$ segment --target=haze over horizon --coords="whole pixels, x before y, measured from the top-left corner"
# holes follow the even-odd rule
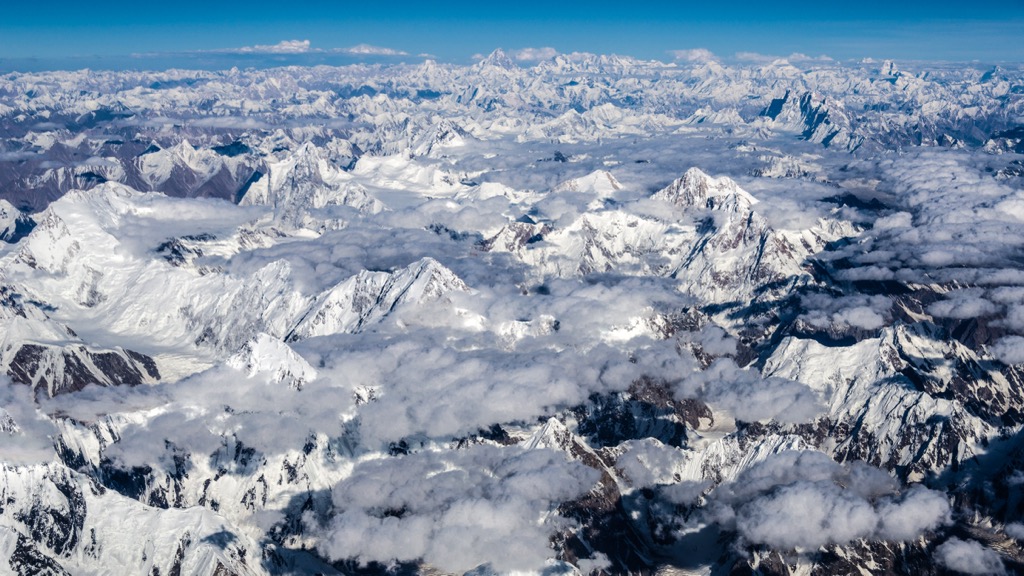
[[[463,64],[500,46],[538,59],[556,52],[614,53],[648,59],[673,60],[675,52],[703,48],[725,58],[752,53],[784,57],[793,53],[844,60],[860,58],[1000,62],[1024,60],[1024,2],[1003,0],[975,3],[968,12],[960,3],[911,1],[894,5],[875,0],[856,4],[821,5],[803,0],[765,9],[763,4],[744,2],[723,5],[691,3],[649,3],[626,11],[609,3],[565,2],[550,6],[534,1],[513,4],[449,3],[441,9],[404,1],[381,6],[341,6],[319,1],[283,10],[276,6],[227,2],[214,5],[188,0],[171,5],[130,3],[121,0],[105,4],[103,11],[65,1],[49,3],[45,12],[30,4],[8,7],[0,27],[0,71],[90,68],[121,69],[260,67],[293,64],[341,64],[365,60],[412,61],[427,57]]]

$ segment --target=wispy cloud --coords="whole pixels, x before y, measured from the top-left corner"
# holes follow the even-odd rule
[[[745,51],[734,53],[733,59],[744,62],[769,62],[778,58],[778,56],[767,55],[755,52]]]
[[[320,536],[319,550],[332,559],[354,558],[385,563],[422,560],[446,571],[462,573],[485,564],[499,572],[542,569],[553,553],[548,542],[563,520],[554,511],[558,503],[583,495],[600,477],[597,471],[579,463],[567,461],[561,453],[551,450],[476,446],[463,450],[444,452],[425,452],[397,458],[380,458],[363,461],[354,468],[350,476],[332,490],[333,513],[327,526],[306,525]],[[399,516],[381,516],[381,510],[403,510]]]
[[[363,43],[351,47],[332,50],[334,52],[356,55],[391,56],[406,56],[409,52],[386,47],[375,46]]]
[[[793,53],[787,56],[772,55],[746,51],[738,52],[734,55],[734,59],[742,62],[765,63],[782,59],[791,62],[832,62],[834,59],[826,55],[821,55],[814,57],[801,53]]]
[[[831,62],[835,59],[823,54],[815,57],[800,53],[792,53],[786,59],[792,62],[806,62],[810,61],[823,62]]]
[[[517,60],[522,61],[536,61],[545,60],[553,58],[559,54],[557,50],[551,47],[526,47],[512,52],[512,56]]]
[[[816,548],[829,544],[841,544],[862,538],[896,541],[912,541],[925,532],[950,523],[950,506],[942,493],[915,485],[903,490],[886,472],[861,462],[836,463],[826,455],[811,451],[786,451],[771,456],[743,472],[736,481],[719,487],[712,495],[712,501],[725,507],[708,507],[708,518],[734,529],[748,541],[781,548]],[[830,516],[844,518],[844,522],[832,523],[827,520]]]
[[[312,49],[310,40],[285,40],[273,45],[257,45],[219,50],[214,50],[213,52],[248,54],[297,54],[308,53],[314,51],[321,51],[318,49]]]
[[[668,51],[668,54],[672,56],[674,60],[692,62],[701,62],[716,61],[718,58],[710,50],[703,48],[693,48],[695,49],[672,50]]]
[[[302,40],[294,39],[281,41],[276,44],[268,45],[257,44],[249,46],[203,50],[190,51],[179,53],[157,53],[135,54],[134,57],[148,57],[172,55],[201,55],[215,54],[266,55],[341,54],[353,56],[409,56],[408,52],[393,48],[370,45],[364,43],[349,47],[339,48],[324,48],[314,47],[309,39]]]
[[[936,558],[943,565],[957,572],[965,574],[984,574],[997,575],[1006,573],[1002,561],[996,552],[975,541],[967,541],[954,537],[948,540],[936,549]]]

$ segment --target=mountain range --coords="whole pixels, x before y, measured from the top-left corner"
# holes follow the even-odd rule
[[[434,62],[222,71],[98,71],[13,73],[0,77],[0,558],[0,571],[18,574],[779,574],[1008,574],[1024,570],[1024,66],[814,61],[728,65],[711,58],[680,64],[592,54],[561,55],[523,68],[499,50],[470,66]]]

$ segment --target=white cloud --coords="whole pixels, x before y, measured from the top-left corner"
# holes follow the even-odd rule
[[[695,49],[673,50],[668,52],[675,60],[691,62],[702,62],[717,61],[718,59],[711,51],[704,48],[693,48]]]
[[[870,536],[879,522],[871,503],[831,483],[818,483],[800,482],[780,488],[737,509],[737,527],[740,534],[750,541],[788,549],[798,547],[816,548],[831,543],[843,543]]]
[[[1003,304],[1024,303],[1024,286],[1002,286],[988,291],[987,297],[994,302]]]
[[[1001,307],[984,298],[980,297],[981,290],[973,289],[952,292],[946,295],[946,299],[934,303],[927,307],[928,312],[934,316],[958,319],[965,319],[991,316],[1001,311]]]
[[[1007,364],[1024,364],[1024,337],[1015,335],[1000,338],[991,348],[991,353],[1001,361]]]
[[[871,308],[864,306],[859,306],[852,308],[842,310],[835,315],[837,321],[853,327],[868,330],[873,330],[881,327],[885,324],[885,320],[883,316]]]
[[[759,63],[768,63],[780,60],[784,60],[791,63],[828,62],[834,61],[831,57],[824,55],[814,57],[801,53],[793,53],[788,56],[782,56],[765,54],[749,51],[742,51],[734,54],[734,59],[744,62]]]
[[[867,330],[874,330],[884,326],[890,315],[891,301],[885,296],[866,296],[860,295],[837,297],[821,294],[813,294],[801,297],[801,304],[805,311],[799,318],[817,329],[844,328],[849,327]]]
[[[747,541],[783,548],[815,548],[829,544],[841,544],[862,538],[902,541],[913,540],[923,533],[950,522],[950,506],[944,494],[916,486],[899,495],[897,482],[883,471],[860,462],[838,464],[824,454],[812,451],[786,451],[772,456],[742,473],[734,482],[721,486],[710,495],[713,504],[708,509],[709,518],[727,526],[735,524],[735,528]]]
[[[687,481],[663,486],[659,493],[670,502],[687,506],[696,503],[698,500],[710,486],[710,482],[704,482]]]
[[[1012,523],[1006,525],[1004,530],[1007,535],[1019,541],[1024,541],[1024,523]]]
[[[947,497],[942,493],[918,487],[914,487],[907,491],[900,499],[883,502],[876,510],[879,520],[877,535],[886,540],[909,541],[914,539],[924,532],[935,528],[949,521],[950,507]]]
[[[903,229],[912,227],[913,223],[913,216],[908,212],[901,211],[878,219],[874,222],[873,229],[876,230]]]
[[[943,565],[952,570],[965,574],[974,574],[991,576],[1005,574],[1005,570],[1002,561],[996,552],[975,541],[966,541],[953,537],[938,547],[935,552],[936,559]]]
[[[285,40],[273,45],[257,45],[238,48],[221,50],[221,52],[249,54],[301,54],[313,51],[310,40]]]
[[[51,462],[55,456],[52,438],[57,431],[51,420],[39,408],[34,401],[32,389],[28,386],[12,383],[7,375],[0,374],[0,461],[17,465]]]
[[[747,51],[742,51],[734,54],[734,59],[744,62],[764,63],[773,61],[779,58],[777,56],[767,55],[755,52]]]
[[[590,393],[617,385],[623,388],[630,384],[631,378],[611,378],[618,366],[632,367],[626,355],[605,347],[570,356],[539,346],[513,351],[486,349],[460,351],[446,348],[440,334],[430,335],[425,332],[419,335],[420,341],[402,340],[382,342],[362,337],[367,343],[346,342],[347,352],[329,359],[327,367],[331,372],[348,376],[352,385],[369,387],[380,391],[379,399],[360,408],[360,431],[366,443],[395,441],[412,434],[423,433],[433,438],[470,433],[493,424],[532,418],[584,401]],[[336,342],[324,342],[325,346],[337,346]]]
[[[808,421],[824,411],[816,393],[804,384],[780,378],[764,378],[755,371],[740,368],[731,358],[719,358],[704,371],[683,375],[676,388],[675,395],[678,399],[699,398],[713,407],[730,413],[734,418],[745,421],[759,421],[772,419],[781,422],[799,423]]]
[[[77,393],[48,400],[48,409],[61,410],[76,418],[96,418],[97,414],[144,412],[162,405],[167,411],[140,424],[128,424],[120,440],[107,448],[106,455],[125,466],[150,466],[161,470],[165,452],[153,446],[164,447],[166,441],[182,447],[197,455],[211,455],[221,449],[225,438],[234,438],[263,454],[279,454],[301,447],[313,432],[339,436],[344,432],[344,415],[354,408],[353,391],[349,388],[319,379],[305,384],[302,393],[285,384],[268,386],[266,378],[246,378],[233,368],[219,367],[182,380],[171,386],[124,388],[89,387]],[[229,411],[208,411],[209,406],[225,407]]]
[[[357,558],[360,562],[420,561],[445,571],[461,573],[485,565],[498,572],[541,569],[550,557],[549,536],[566,522],[554,513],[559,504],[585,493],[601,476],[596,470],[568,460],[557,451],[477,446],[458,451],[426,452],[403,457],[368,460],[357,465],[350,476],[333,488],[334,514],[327,526],[312,529],[321,532],[320,551],[333,559]]]
[[[338,49],[337,48],[336,52],[354,55],[375,56],[407,56],[408,52],[396,49],[371,45],[363,43],[351,47]]]
[[[701,346],[704,352],[713,356],[727,356],[736,355],[737,349],[738,341],[718,326],[710,325],[702,329],[700,333],[695,334],[696,340]]]
[[[221,117],[205,117],[187,121],[188,124],[198,127],[211,128],[246,129],[265,129],[270,125],[266,122],[253,117],[239,116],[225,116]]]
[[[836,272],[845,280],[893,280],[909,284],[983,287],[951,292],[942,300],[929,304],[926,310],[935,317],[962,319],[985,317],[1014,334],[1024,334],[1024,306],[1019,302],[1024,276],[1012,264],[1024,243],[1024,234],[1019,206],[1020,192],[987,174],[964,154],[941,154],[933,150],[919,150],[903,158],[883,160],[868,168],[882,180],[876,188],[892,197],[898,211],[879,219],[853,244],[834,252],[834,258],[845,258],[854,266]],[[1020,358],[1009,345],[993,348],[998,357]]]
[[[684,464],[687,458],[687,451],[672,446],[666,445],[653,438],[638,439],[624,443],[624,451],[618,458],[616,462],[616,468],[622,471],[629,480],[631,485],[638,488],[663,484],[675,484],[674,475]],[[672,492],[682,498],[685,488],[678,488]],[[698,490],[693,499],[700,495]]]
[[[1003,319],[1003,323],[1012,330],[1018,333],[1024,334],[1024,304],[1016,304],[1008,307],[1005,319]]]
[[[733,483],[720,487],[718,493],[719,499],[731,502],[745,502],[761,494],[771,492],[774,488],[799,482],[839,482],[863,498],[875,498],[896,493],[899,485],[885,472],[861,462],[839,464],[823,453],[811,450],[788,450],[771,456],[744,471]]]
[[[793,53],[785,58],[791,62],[831,62],[835,60],[827,55],[821,55],[814,57],[801,53]]]
[[[527,47],[512,52],[512,56],[517,60],[522,61],[539,61],[553,58],[559,54],[557,50],[551,47]]]

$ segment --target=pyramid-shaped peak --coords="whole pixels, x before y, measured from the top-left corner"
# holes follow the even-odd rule
[[[890,77],[894,77],[899,76],[900,72],[896,64],[893,60],[887,59],[883,61],[883,62],[879,70],[879,73],[884,76]]]
[[[315,156],[320,156],[320,148],[313,143],[308,141],[307,141],[300,144],[291,155],[296,157],[312,155]]]
[[[395,294],[395,298],[404,302],[423,302],[437,300],[451,292],[470,292],[469,287],[451,270],[432,258],[426,257],[392,274],[389,284],[389,292]]]
[[[1004,70],[1001,66],[995,65],[981,76],[980,82],[988,82],[998,77],[1003,74]]]
[[[425,272],[431,273],[444,270],[450,272],[447,268],[434,258],[427,256],[408,265],[405,269],[417,275],[421,274]]]
[[[510,70],[516,67],[515,63],[501,48],[497,48],[493,52],[480,62],[480,66],[491,66]]]
[[[414,278],[426,278],[440,283],[444,288],[445,292],[453,290],[468,291],[468,286],[451,270],[433,258],[429,257],[425,257],[420,260],[411,264],[403,270],[399,270],[395,274],[399,276],[405,274],[409,275]]]
[[[444,118],[435,126],[435,137],[440,140],[446,140],[456,136],[459,137],[465,137],[469,135],[467,131],[462,126],[450,119]]]
[[[555,187],[554,191],[559,192],[591,192],[603,197],[613,195],[616,191],[621,190],[622,186],[616,178],[609,172],[605,170],[597,170],[584,176],[568,180],[561,183]]]
[[[179,142],[175,145],[171,147],[171,150],[176,151],[177,153],[182,155],[187,154],[194,154],[197,150],[186,137]]]
[[[290,153],[288,157],[285,161],[286,164],[290,164],[296,168],[301,167],[312,169],[318,166],[324,155],[322,149],[309,142],[305,142],[298,147],[295,151]]]
[[[748,209],[759,201],[741,188],[733,180],[727,177],[714,178],[696,167],[688,169],[682,177],[678,179],[662,190],[655,194],[656,198],[668,201],[679,206],[714,209],[715,210],[731,210]]]
[[[443,119],[431,130],[427,131],[419,137],[414,149],[414,154],[418,156],[429,155],[436,147],[460,146],[465,144],[466,139],[471,135],[457,123],[449,119]]]

